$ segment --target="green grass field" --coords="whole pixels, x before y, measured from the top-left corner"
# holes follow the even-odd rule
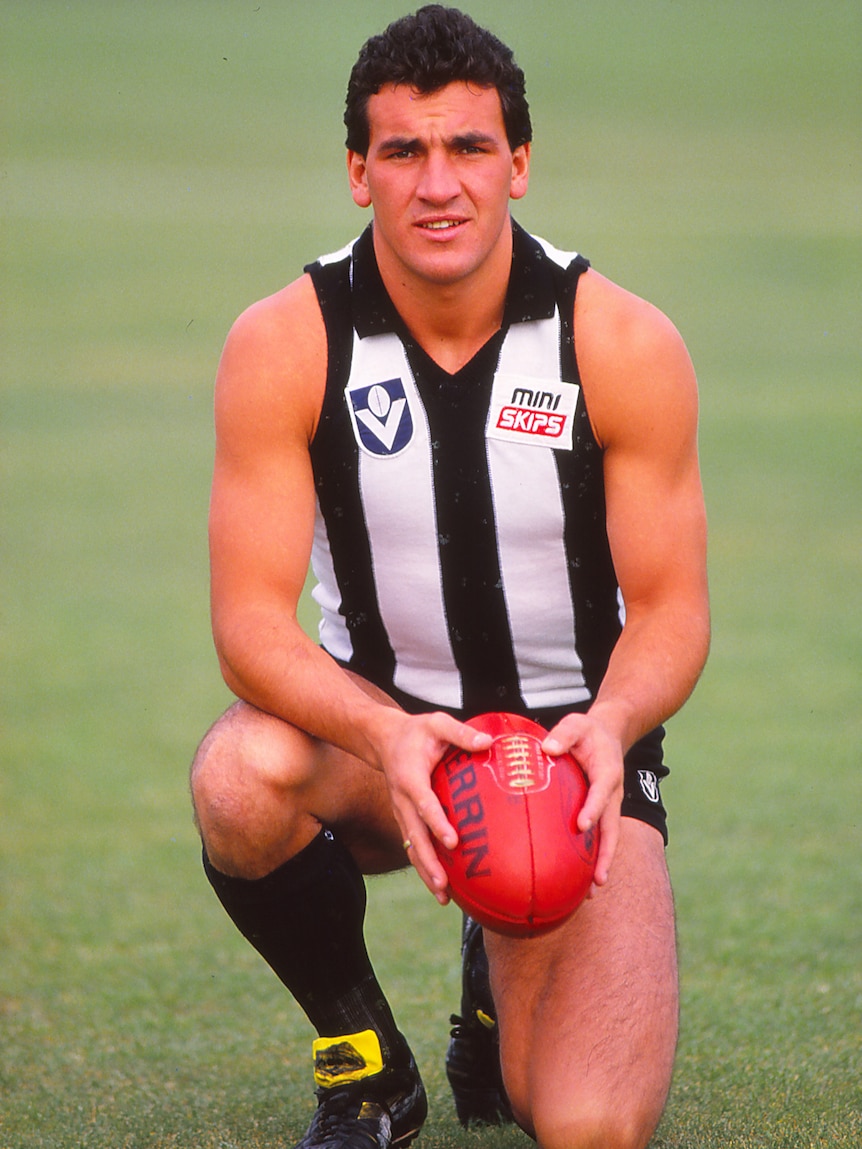
[[[294,277],[306,260],[343,244],[365,224],[345,190],[340,114],[347,74],[362,40],[405,9],[389,1],[179,3],[0,2],[3,77],[2,213],[2,779],[0,791],[0,1146],[271,1148],[293,1144],[310,1113],[308,1025],[259,959],[232,930],[203,879],[186,791],[186,767],[199,737],[227,702],[208,636],[205,522],[211,449],[211,383],[226,328],[243,306]],[[526,70],[536,132],[533,186],[518,219],[666,309],[686,336],[702,382],[702,460],[710,514],[715,637],[711,662],[695,697],[671,726],[669,802],[683,981],[682,1034],[673,1095],[653,1146],[663,1149],[855,1149],[862,1141],[862,706],[862,341],[860,337],[860,8],[855,2],[480,1],[465,7],[511,42]],[[372,882],[369,945],[428,1081],[434,1107],[421,1146],[514,1149],[529,1142],[515,1131],[461,1134],[448,1100],[441,1066],[449,1013],[458,1003],[457,913],[439,910],[410,873]]]

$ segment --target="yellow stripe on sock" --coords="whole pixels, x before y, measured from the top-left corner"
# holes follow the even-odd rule
[[[313,1043],[314,1078],[319,1087],[329,1088],[368,1077],[383,1071],[383,1058],[379,1037],[376,1031],[369,1029],[359,1033],[332,1037],[318,1038]]]

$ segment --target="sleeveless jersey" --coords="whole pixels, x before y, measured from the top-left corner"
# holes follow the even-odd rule
[[[591,430],[577,369],[572,313],[579,277],[590,264],[579,255],[563,253],[514,225],[513,262],[501,330],[454,376],[439,367],[411,337],[384,288],[374,256],[371,226],[352,245],[309,266],[328,335],[328,374],[320,421],[311,449],[317,505],[312,567],[318,584],[313,593],[322,613],[319,641],[333,657],[390,693],[464,714],[503,709],[525,713],[551,707],[584,708],[596,693],[621,628],[621,602],[606,533],[602,454]]]

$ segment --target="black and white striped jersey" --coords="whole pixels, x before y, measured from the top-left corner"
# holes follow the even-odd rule
[[[328,337],[328,376],[320,423],[311,450],[317,501],[312,567],[319,584],[313,594],[322,611],[320,642],[330,654],[378,685],[429,704],[469,713],[497,710],[527,712],[558,706],[583,707],[596,692],[621,626],[621,603],[606,534],[602,455],[590,428],[577,369],[572,310],[579,277],[589,264],[577,254],[562,253],[515,225],[513,262],[502,327],[463,369],[450,376],[412,340],[383,286],[374,255],[371,228],[346,248],[307,267],[317,291]]]

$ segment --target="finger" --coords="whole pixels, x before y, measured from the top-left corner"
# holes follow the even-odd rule
[[[450,850],[455,849],[458,844],[459,838],[457,830],[449,821],[442,805],[433,790],[429,790],[427,794],[417,806],[417,811],[429,833],[445,847]]]
[[[427,865],[417,858],[414,863],[414,867],[425,885],[440,905],[444,906],[448,904],[450,897],[447,877],[445,873],[436,861]]]
[[[417,823],[414,835],[406,839],[404,843],[408,858],[427,887],[442,906],[449,903],[448,878],[440,862],[430,837],[422,825]]]
[[[609,783],[602,780],[590,781],[585,801],[578,815],[577,823],[579,831],[586,833],[600,822],[610,802],[614,792],[615,786],[613,780]]]
[[[402,811],[406,821],[409,816],[409,806],[415,808],[430,833],[449,849],[454,849],[458,842],[458,833],[449,821],[442,805],[431,787],[430,778],[437,764],[444,756],[451,745],[470,752],[479,752],[489,746],[493,740],[491,735],[477,730],[445,713],[437,712],[428,716],[426,729],[436,742],[436,746],[427,748],[427,773],[417,785],[415,778],[403,786],[402,792],[407,804]]]
[[[551,730],[541,746],[551,757],[568,753],[578,762],[587,777],[589,789],[578,819],[578,828],[585,833],[601,820],[606,809],[618,796],[621,800],[623,770],[619,747],[590,722],[587,716],[573,714],[565,717]]]
[[[607,883],[611,867],[618,843],[620,834],[620,824],[621,818],[618,812],[608,812],[602,819],[600,825],[600,845],[594,873],[594,885],[599,888]]]
[[[454,745],[461,749],[469,751],[478,751],[489,747],[493,740],[492,736],[488,733],[480,731],[467,723],[461,722],[449,715],[439,712],[433,716],[435,732],[442,742]]]
[[[585,715],[573,713],[565,716],[549,731],[542,744],[543,751],[549,755],[555,757],[574,750],[584,735]]]
[[[417,847],[421,839],[429,833],[435,837],[448,849],[454,849],[458,842],[458,834],[454,826],[449,822],[443,807],[430,785],[426,784],[420,789],[415,786],[398,790],[392,787],[390,792],[395,816],[404,833],[405,839],[409,838]],[[421,821],[417,823],[416,814]]]
[[[393,797],[393,811],[403,835],[403,845],[410,861],[438,900],[448,901],[448,878],[439,860],[432,836],[436,837],[447,849],[454,849],[459,841],[457,832],[447,819],[442,806],[433,791],[429,788],[420,795],[401,794],[398,798]]]

